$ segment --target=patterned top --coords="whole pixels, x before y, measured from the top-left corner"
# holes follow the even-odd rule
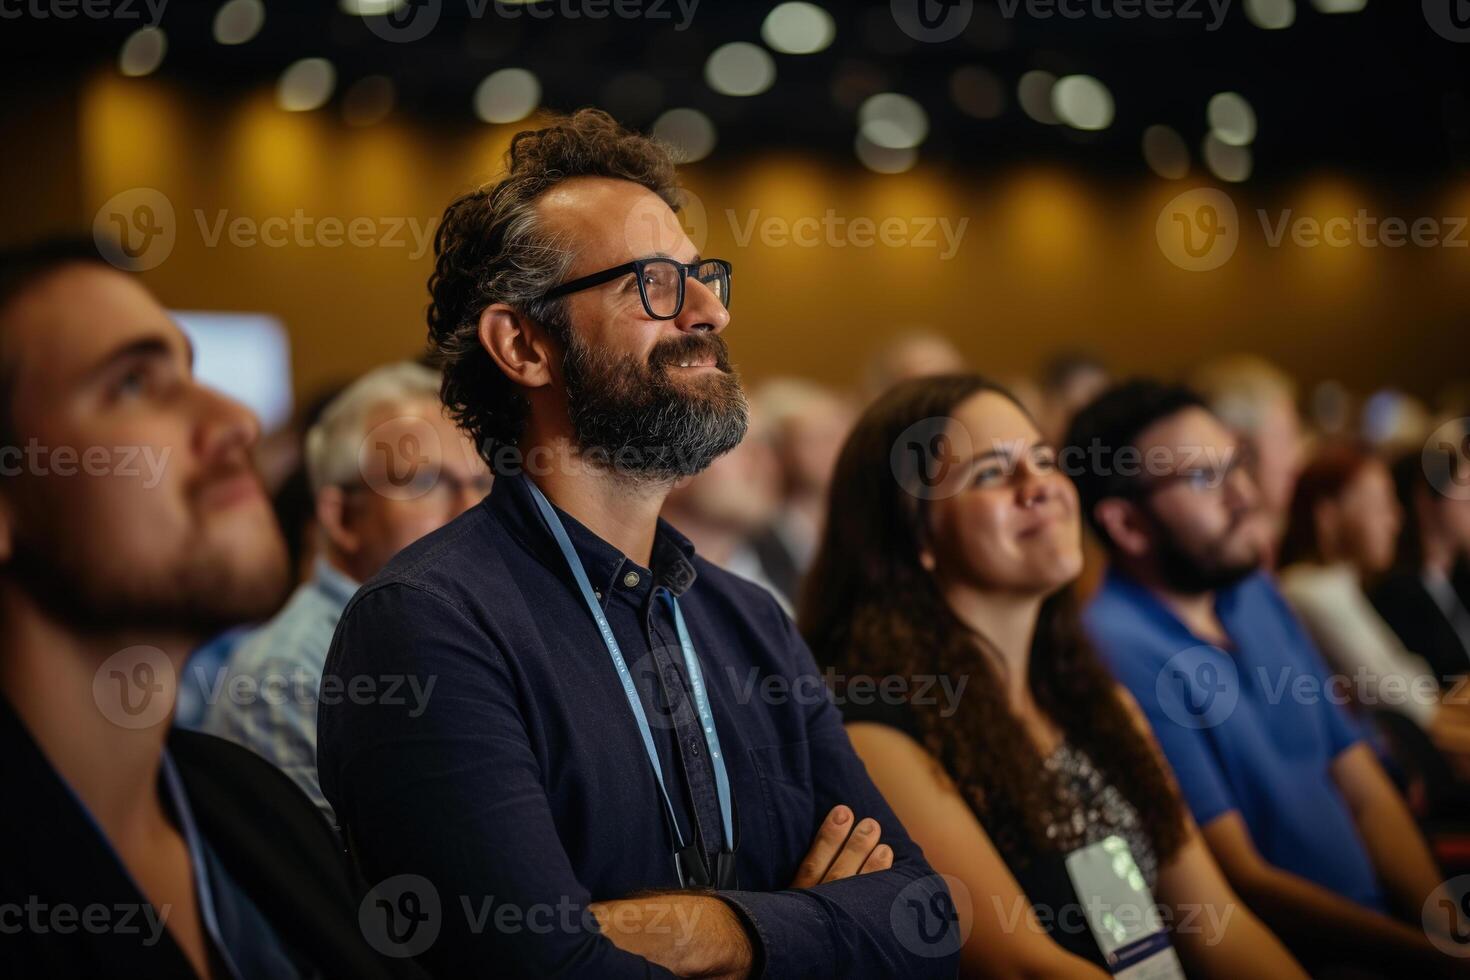
[[[1142,823],[1136,809],[1113,784],[1108,783],[1085,752],[1064,742],[1044,761],[1044,766],[1057,782],[1062,799],[1057,812],[1048,812],[1046,834],[1066,854],[1116,835],[1127,841],[1136,864],[1152,891],[1157,884],[1158,862],[1152,840]]]

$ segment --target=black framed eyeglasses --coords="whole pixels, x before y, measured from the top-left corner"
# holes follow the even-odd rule
[[[553,299],[610,282],[626,275],[635,274],[641,299],[646,312],[652,319],[669,320],[678,316],[684,305],[687,278],[693,278],[712,291],[724,307],[729,308],[732,268],[730,262],[720,259],[706,259],[693,263],[682,263],[670,258],[657,257],[636,260],[561,284],[543,294],[542,299]]]

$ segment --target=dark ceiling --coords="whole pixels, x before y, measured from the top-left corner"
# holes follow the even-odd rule
[[[1322,15],[1309,0],[1296,0],[1296,22],[1287,30],[1265,31],[1247,21],[1242,0],[1230,0],[1222,23],[1211,31],[1209,0],[1131,0],[1199,10],[1203,19],[1027,16],[1025,0],[976,0],[968,28],[942,44],[917,42],[898,28],[890,4],[823,4],[837,21],[836,42],[816,55],[776,55],[777,83],[761,95],[739,98],[717,94],[703,80],[703,64],[713,48],[731,40],[760,41],[760,26],[775,0],[700,0],[685,30],[675,0],[616,0],[646,12],[639,18],[567,16],[611,7],[615,0],[543,0],[544,19],[482,0],[414,0],[439,5],[439,18],[425,38],[409,43],[388,42],[329,0],[267,0],[264,29],[246,45],[222,47],[210,37],[217,0],[170,0],[160,20],[170,46],[159,77],[218,92],[221,97],[274,81],[285,66],[304,56],[326,56],[338,67],[339,91],[364,74],[388,73],[398,86],[397,112],[437,125],[477,127],[470,100],[478,81],[501,66],[529,67],[542,80],[543,104],[560,110],[596,103],[643,127],[663,108],[686,105],[706,111],[720,131],[716,160],[730,161],[751,150],[792,146],[851,157],[856,127],[853,95],[892,88],[918,99],[930,114],[931,133],[920,154],[983,170],[1017,161],[1056,160],[1108,175],[1144,172],[1139,137],[1153,123],[1170,124],[1196,148],[1206,131],[1205,103],[1216,91],[1237,90],[1254,105],[1259,121],[1253,182],[1271,183],[1324,167],[1403,184],[1470,172],[1470,43],[1455,43],[1432,31],[1420,0],[1370,0],[1359,13]],[[86,0],[115,11],[109,18],[37,18],[33,13],[70,0],[0,0],[0,68],[9,98],[25,100],[27,91],[114,62],[121,42],[145,20],[123,18],[123,3],[137,17],[145,15],[144,0]],[[1016,81],[1029,69],[1094,75],[1110,87],[1117,115],[1109,129],[1093,134],[1034,122],[1015,104]],[[949,92],[955,69],[978,63],[1005,83],[1005,110],[995,119],[974,119],[958,110]],[[1130,0],[1067,0],[1076,10],[1126,5]]]

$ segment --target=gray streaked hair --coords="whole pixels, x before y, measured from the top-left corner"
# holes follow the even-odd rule
[[[438,402],[442,376],[436,371],[413,361],[401,361],[378,367],[356,380],[331,401],[306,435],[304,454],[308,478],[313,494],[325,487],[350,485],[360,481],[359,451],[374,413],[382,409],[425,401]]]
[[[536,203],[544,193],[567,179],[594,176],[627,180],[649,189],[677,212],[680,201],[674,164],[666,148],[650,138],[624,129],[601,110],[583,109],[571,115],[552,117],[543,129],[518,133],[511,142],[504,179],[464,194],[448,206],[435,236],[435,268],[429,280],[428,343],[445,375],[441,395],[451,418],[472,437],[483,458],[494,468],[494,455],[499,446],[516,445],[525,429],[530,407],[522,392],[498,368],[478,341],[479,316],[490,305],[503,302],[538,324],[565,347],[571,338],[564,299],[543,299],[545,293],[565,278],[579,243],[560,240],[543,227]]]

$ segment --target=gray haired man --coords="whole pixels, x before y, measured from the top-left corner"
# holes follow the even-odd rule
[[[305,458],[319,529],[319,551],[310,580],[301,585],[278,614],[242,641],[213,689],[203,728],[252,749],[286,772],[331,819],[331,810],[320,790],[316,769],[317,704],[320,697],[348,696],[348,690],[320,690],[326,653],[343,609],[356,590],[402,548],[469,509],[488,493],[492,477],[468,438],[443,415],[439,373],[414,362],[399,362],[375,369],[349,386],[328,406],[306,437]],[[384,678],[372,678],[370,686],[354,686],[352,696],[428,697],[428,690],[403,686],[389,693]]]

